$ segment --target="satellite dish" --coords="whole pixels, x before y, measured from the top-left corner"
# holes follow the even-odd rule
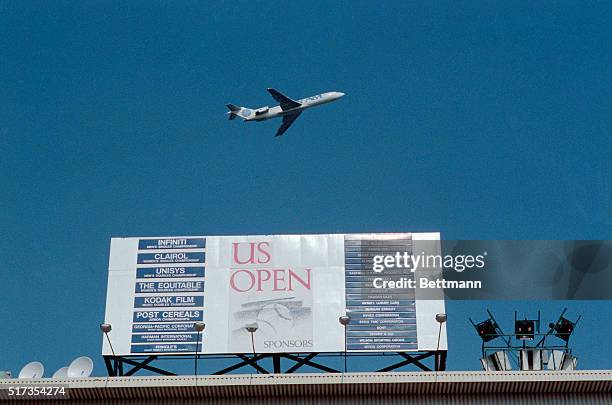
[[[79,357],[72,361],[68,368],[67,373],[67,378],[81,378],[90,376],[93,370],[93,361],[89,357],[83,356]]]
[[[57,379],[64,379],[68,378],[68,367],[66,366],[59,369],[53,374],[52,378]]]
[[[36,362],[31,362],[25,365],[21,370],[18,376],[19,379],[34,378],[42,378],[44,373],[44,367],[42,363],[35,361]]]

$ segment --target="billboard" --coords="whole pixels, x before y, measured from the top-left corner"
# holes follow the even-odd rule
[[[203,353],[208,354],[247,353],[262,353],[393,351],[446,350],[446,331],[444,327],[438,342],[439,327],[434,314],[445,312],[443,298],[419,300],[419,289],[376,288],[372,281],[377,275],[373,270],[373,258],[378,255],[411,254],[414,249],[440,249],[439,233],[394,233],[389,234],[252,235],[248,236],[212,236],[117,238],[111,240],[105,322],[113,326],[110,336],[116,355]],[[419,277],[418,273],[405,269],[391,269],[388,276],[402,279]],[[345,330],[337,319],[347,313],[351,319]],[[199,336],[194,328],[194,322],[205,322],[206,328]],[[245,329],[251,323],[257,323],[258,329],[253,336]],[[103,340],[103,355],[113,354],[107,342]],[[427,277],[436,277],[429,268]]]

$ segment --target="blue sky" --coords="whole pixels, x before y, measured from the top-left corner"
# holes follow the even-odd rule
[[[0,368],[16,371],[29,360],[42,359],[51,372],[79,354],[96,358],[96,374],[103,375],[98,326],[104,315],[109,240],[112,236],[362,232],[375,231],[440,231],[444,239],[606,239],[611,237],[611,89],[609,41],[612,6],[573,2],[510,5],[503,2],[378,3],[374,2],[218,2],[0,2],[0,165],[2,172],[0,202],[0,253],[3,257],[0,314],[3,323]],[[609,313],[609,303],[489,303],[449,303],[450,369],[476,369],[480,342],[467,322],[468,316],[484,318],[486,306],[512,317],[514,305],[528,315],[542,306],[551,319],[566,305],[572,314],[584,313],[575,341],[582,368],[610,368],[610,350],[597,356],[590,346],[609,339],[612,327],[597,324],[602,311]],[[254,107],[274,104],[264,88],[274,87],[296,98],[333,90],[348,94],[338,102],[304,113],[281,139],[273,137],[279,122],[248,123],[226,120],[225,102]]]

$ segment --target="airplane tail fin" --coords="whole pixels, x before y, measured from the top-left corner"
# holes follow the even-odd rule
[[[241,108],[236,106],[233,104],[229,103],[228,105],[227,103],[227,107],[230,111],[226,113],[229,115],[229,120],[232,120],[238,117],[238,113],[241,109]]]
[[[230,103],[226,105],[229,110],[226,115],[229,115],[229,120],[233,120],[237,117],[239,117],[246,121],[247,121],[249,117],[253,114],[254,114],[254,110],[248,108],[236,106],[236,105]]]

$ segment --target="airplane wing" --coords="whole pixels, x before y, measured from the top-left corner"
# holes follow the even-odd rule
[[[272,88],[268,88],[267,90],[278,103],[279,101],[281,109],[284,110],[295,108],[301,106],[301,104],[282,94],[276,90]]]
[[[281,126],[279,127],[275,136],[279,136],[283,135],[286,130],[291,126],[294,121],[298,118],[302,111],[297,111],[296,113],[283,116],[283,121]]]

